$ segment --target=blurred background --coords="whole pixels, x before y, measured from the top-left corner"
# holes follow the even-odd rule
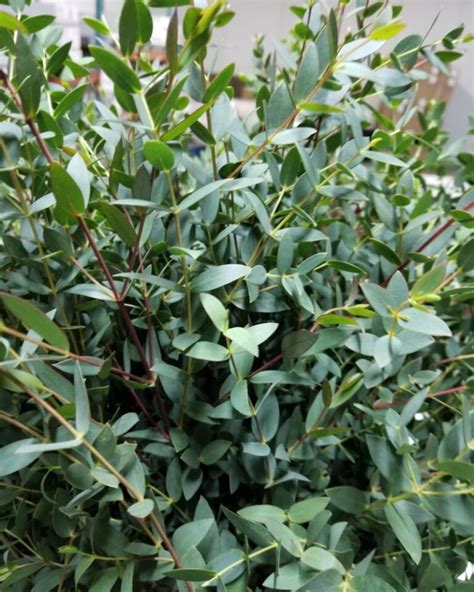
[[[267,51],[272,49],[286,35],[297,19],[289,10],[290,5],[299,4],[298,0],[233,0],[231,4],[236,15],[232,22],[215,34],[215,59],[219,66],[235,61],[237,72],[252,72],[252,51],[256,34],[265,33]],[[424,107],[423,102],[432,97],[446,99],[448,103],[444,125],[453,139],[460,137],[467,128],[468,116],[474,114],[474,42],[466,48],[466,57],[452,64],[450,78],[441,80],[433,74],[424,86],[420,107]],[[46,13],[56,15],[56,22],[64,28],[65,40],[71,40],[77,57],[83,55],[83,50],[93,39],[93,32],[80,20],[84,16],[104,16],[112,29],[116,29],[123,0],[33,0],[29,13]],[[468,33],[474,33],[474,0],[399,0],[403,7],[402,20],[407,26],[405,34],[416,33],[425,35],[439,15],[429,35],[429,39],[441,38],[447,32],[462,23]],[[164,45],[170,9],[153,9],[155,22],[153,44],[159,47]],[[321,0],[322,5],[332,4],[331,0]],[[207,0],[196,0],[196,4],[205,4]]]

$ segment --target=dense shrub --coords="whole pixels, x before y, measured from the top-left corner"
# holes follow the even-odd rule
[[[260,40],[255,50],[257,71],[249,80],[255,95],[255,119],[239,120],[232,105],[232,65],[211,77],[204,66],[212,62],[211,33],[234,16],[223,0],[175,12],[168,31],[167,66],[150,59],[151,7],[176,4],[159,0],[125,0],[117,39],[103,21],[85,20],[100,35],[88,58],[74,61],[50,16],[22,17],[22,0],[11,1],[18,15],[0,13],[1,44],[9,66],[1,72],[1,216],[0,461],[1,589],[17,592],[215,589],[230,592],[289,590],[393,592],[473,589],[457,580],[473,555],[472,381],[473,221],[472,157],[459,142],[449,143],[441,124],[443,106],[433,102],[417,113],[416,85],[428,75],[425,64],[445,72],[467,39],[459,27],[433,46],[420,35],[404,36],[399,7],[389,2],[342,1],[328,13],[312,1],[292,9],[297,19],[289,40],[267,57]],[[114,82],[114,97],[95,96],[89,78],[98,69]]]

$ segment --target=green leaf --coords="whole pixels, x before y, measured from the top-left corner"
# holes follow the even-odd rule
[[[77,152],[69,162],[67,167],[67,171],[81,191],[85,208],[88,205],[90,197],[90,192],[91,190],[88,170],[84,161],[80,154]]]
[[[342,113],[343,110],[337,107],[329,105],[318,103],[314,103],[302,102],[297,106],[303,111],[307,111],[318,114],[335,114]]]
[[[167,132],[162,136],[162,140],[166,142],[174,140],[180,137],[185,132],[207,112],[210,108],[212,104],[204,104],[179,123],[173,128]]]
[[[361,373],[356,372],[356,373],[344,380],[339,388],[334,395],[330,406],[330,410],[336,408],[342,405],[348,401],[359,391],[363,384],[363,379]]]
[[[13,295],[4,293],[0,293],[0,297],[5,307],[19,320],[28,328],[32,330],[40,336],[51,345],[66,352],[70,350],[69,342],[66,336],[52,320],[35,306],[29,302]]]
[[[76,428],[84,437],[88,433],[90,425],[90,415],[91,417],[89,399],[80,363],[76,361],[74,372],[75,405],[76,409]]]
[[[336,558],[333,554],[326,550],[319,547],[311,547],[305,550],[301,558],[301,562],[312,569],[319,571],[334,569],[340,573],[345,574],[345,568]]]
[[[138,238],[134,228],[130,224],[129,220],[119,208],[113,205],[105,203],[100,203],[99,208],[117,235],[130,247],[136,244]]]
[[[55,216],[58,221],[63,224],[69,223],[73,223],[77,217],[84,211],[85,207],[84,198],[81,190],[70,174],[60,165],[56,163],[50,164],[51,183],[53,192],[56,199],[56,207],[54,211]]]
[[[166,576],[181,581],[199,582],[203,582],[214,578],[218,576],[218,574],[212,570],[192,568],[180,568],[182,569],[177,569],[166,572]]]
[[[28,17],[23,20],[23,24],[26,30],[29,34],[33,34],[45,28],[54,22],[56,16],[50,15],[37,15]]]
[[[180,209],[182,210],[190,208],[197,203],[209,195],[213,193],[218,189],[228,184],[228,180],[219,180],[206,185],[200,188],[189,195],[182,200],[180,204]]]
[[[247,520],[256,521],[254,522],[264,523],[269,520],[281,522],[283,523],[286,518],[285,511],[278,507],[266,504],[260,505],[251,505],[239,510],[238,514]]]
[[[319,577],[309,570],[304,568],[299,562],[292,562],[279,567],[278,571],[273,573],[267,577],[263,583],[265,587],[271,590],[286,590],[290,591],[301,590],[310,590],[308,589],[318,590],[317,584]],[[337,579],[328,581],[326,574],[324,574],[325,578],[319,590],[323,591],[332,590],[337,590],[336,587],[341,579],[340,575],[335,572],[328,572],[330,575],[335,574]]]
[[[459,59],[463,57],[463,52],[458,51],[446,50],[443,50],[435,52],[436,57],[443,63],[450,63]]]
[[[375,251],[390,262],[397,266],[401,265],[401,261],[399,257],[395,251],[384,242],[376,239],[371,238],[370,240],[374,247]]]
[[[319,316],[317,320],[319,325],[352,325],[356,326],[358,325],[357,321],[349,317],[341,315],[335,314],[327,314]]]
[[[229,449],[233,442],[226,440],[216,440],[206,445],[200,454],[200,459],[203,464],[208,465],[212,465],[219,461],[226,453]]]
[[[152,140],[145,143],[143,148],[145,157],[156,169],[167,172],[171,171],[174,165],[174,156],[172,150],[163,142],[156,140]]]
[[[254,456],[263,457],[268,457],[271,453],[271,448],[266,444],[259,442],[246,442],[242,444],[243,453]]]
[[[289,528],[279,521],[270,519],[264,522],[266,527],[277,542],[289,553],[294,556],[301,558],[303,554],[303,547],[298,536]]]
[[[250,273],[251,269],[245,265],[233,264],[229,264],[209,268],[192,281],[191,285],[193,292],[209,292],[227,285],[247,276]]]
[[[330,499],[332,504],[346,513],[358,515],[363,514],[368,501],[366,494],[356,488],[348,486],[339,486],[325,490]]]
[[[403,168],[407,168],[407,163],[406,163],[390,154],[386,154],[381,152],[375,151],[365,151],[365,157],[371,160],[398,167]]]
[[[254,356],[258,358],[259,352],[258,344],[251,332],[247,329],[240,327],[234,327],[224,331],[224,335],[236,344],[247,351]]]
[[[91,476],[97,481],[103,485],[115,489],[119,488],[119,481],[115,476],[105,469],[98,467],[91,470]]]
[[[345,309],[347,313],[355,317],[364,317],[368,319],[372,319],[375,315],[375,313],[367,308],[369,306],[366,304],[356,304],[353,306],[349,306]]]
[[[345,271],[350,273],[354,273],[360,275],[366,275],[367,273],[362,267],[346,261],[333,260],[329,260],[324,263],[325,267],[326,266],[337,269],[341,271]]]
[[[259,545],[264,546],[269,544],[272,542],[272,538],[268,532],[262,525],[238,515],[223,507],[222,509],[224,514],[229,521],[236,529],[244,534],[252,541]]]
[[[127,512],[132,516],[139,519],[144,519],[152,513],[154,509],[154,502],[149,499],[145,499],[138,502],[128,507]]]
[[[15,51],[16,56],[15,63],[15,71],[19,93],[23,107],[24,112],[27,117],[34,117],[38,111],[41,99],[41,91],[44,80],[42,73],[24,36],[20,33],[18,36]]]
[[[57,442],[53,442],[41,444],[27,444],[21,448],[16,452],[19,454],[27,454],[37,452],[41,453],[72,449],[77,447],[81,445],[83,441],[81,437],[76,439],[70,440]]]
[[[254,337],[259,345],[264,342],[272,336],[278,327],[278,323],[261,323],[248,327],[248,331],[251,332]]]
[[[184,6],[192,4],[192,0],[149,0],[149,5],[152,7],[167,7]]]
[[[231,391],[230,398],[232,406],[240,413],[244,416],[247,417],[252,414],[251,405],[249,398],[248,391],[248,384],[246,380],[239,380],[234,386]]]
[[[134,577],[135,563],[131,561],[127,563],[124,571],[121,578],[121,583],[120,592],[133,592],[134,586]]]
[[[166,54],[170,70],[174,73],[177,71],[178,65],[178,13],[176,8],[173,13],[168,26],[166,42]]]
[[[107,25],[103,21],[96,19],[92,17],[82,17],[83,21],[96,32],[102,35],[107,36],[111,35],[111,31]]]
[[[299,330],[291,333],[284,338],[282,344],[282,351],[284,358],[288,359],[301,358],[314,344],[318,338],[316,334],[307,330]]]
[[[310,498],[296,503],[291,506],[288,511],[288,517],[290,521],[299,524],[310,522],[314,517],[325,509],[329,502],[329,498],[320,497],[318,498]]]
[[[151,13],[146,3],[142,0],[138,0],[137,6],[138,18],[138,39],[139,43],[144,44],[148,43],[151,39],[153,32],[153,18]]]
[[[444,336],[448,337],[453,334],[447,324],[440,318],[432,314],[424,312],[414,308],[409,308],[403,310],[398,320],[398,324],[403,328],[415,332],[433,336]]]
[[[215,99],[223,92],[230,82],[232,78],[234,72],[235,66],[234,64],[230,64],[221,71],[212,81],[205,92],[203,98],[203,103],[209,103]]]
[[[420,535],[416,525],[407,513],[398,510],[397,507],[391,504],[387,504],[385,507],[385,515],[389,524],[397,538],[415,563],[417,564],[421,561],[422,553],[422,545]]]
[[[186,523],[175,530],[172,540],[177,551],[182,557],[186,553],[193,547],[198,547],[201,542],[206,536],[215,522],[213,518],[208,518],[200,519],[196,518],[193,522]]]
[[[380,368],[384,368],[389,365],[396,356],[402,353],[403,345],[401,341],[397,337],[389,335],[384,335],[375,341],[374,352],[374,357],[377,364]]]
[[[257,218],[261,225],[265,233],[269,235],[273,232],[273,228],[270,219],[269,214],[265,205],[259,197],[253,192],[245,192],[245,198],[255,213]]]
[[[66,64],[66,60],[68,59],[70,50],[72,46],[72,42],[68,42],[55,50],[47,62],[46,69],[47,74],[51,76],[59,76],[62,72]],[[65,98],[69,96],[69,93],[65,93]]]
[[[202,293],[200,296],[201,303],[207,314],[217,329],[222,332],[226,331],[228,327],[228,321],[229,313],[218,299],[210,294]]]
[[[437,470],[450,475],[454,477],[459,480],[468,482],[472,485],[474,485],[474,466],[466,462],[458,461],[442,461],[435,464]]]
[[[81,559],[75,568],[74,577],[75,584],[77,588],[77,586],[81,578],[92,565],[95,560],[95,557],[86,557]]]
[[[416,299],[426,295],[434,293],[443,282],[446,272],[446,265],[440,265],[434,267],[417,280],[410,291],[410,294],[412,298]]]
[[[332,402],[333,394],[332,388],[330,382],[326,379],[325,378],[322,384],[322,393],[324,405],[326,408],[330,408]]]
[[[118,579],[118,573],[116,568],[112,567],[99,572],[99,576],[92,585],[89,589],[90,592],[111,592],[112,588],[113,588],[115,583]]]
[[[66,94],[57,106],[54,111],[54,118],[58,119],[62,117],[68,113],[78,102],[82,100],[86,91],[89,87],[89,84],[84,84],[78,86],[70,92]]]
[[[198,343],[197,343],[186,352],[186,356],[193,358],[206,361],[214,362],[218,362],[227,360],[229,356],[227,349],[220,345],[210,342],[203,341]]]
[[[461,268],[466,272],[472,271],[474,268],[474,238],[465,243],[460,250],[458,257],[458,263]]]
[[[14,31],[19,31],[22,33],[27,33],[27,28],[25,25],[25,23],[18,20],[11,14],[1,11],[0,12],[0,28],[5,28]]]
[[[135,72],[113,52],[107,49],[97,46],[90,46],[89,49],[96,63],[115,84],[124,90],[132,94],[141,90],[141,86],[140,81]]]
[[[279,132],[275,136],[272,140],[272,144],[279,146],[289,145],[303,142],[316,133],[316,130],[312,128],[306,128],[300,127],[298,128],[290,129]]]
[[[366,298],[374,310],[376,312],[383,317],[391,317],[390,307],[395,310],[396,306],[387,290],[377,285],[369,283],[366,283],[361,285],[363,291]]]
[[[36,460],[41,455],[41,451],[35,450],[28,452],[19,453],[18,451],[26,446],[37,444],[37,439],[30,438],[28,439],[20,440],[9,444],[0,448],[0,477],[5,477],[14,473],[28,466]]]
[[[396,36],[406,28],[405,24],[398,21],[395,21],[376,28],[369,35],[370,39],[380,41],[386,41]]]
[[[120,16],[119,25],[119,35],[120,45],[122,52],[125,56],[130,56],[133,52],[137,43],[144,43],[148,42],[152,34],[153,24],[151,15],[149,10],[142,0],[125,0]]]
[[[396,592],[396,589],[380,578],[375,576],[369,575],[365,575],[353,577],[349,582],[349,586],[346,592],[366,592],[370,590],[370,592]]]

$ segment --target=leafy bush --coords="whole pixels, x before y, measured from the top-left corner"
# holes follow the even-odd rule
[[[461,55],[462,28],[449,32],[438,45],[427,44],[420,35],[403,36],[399,7],[388,2],[342,1],[326,15],[314,1],[292,9],[298,20],[288,41],[267,57],[260,40],[256,48],[255,119],[240,120],[232,106],[232,65],[210,77],[204,65],[213,30],[234,16],[222,0],[174,14],[169,27],[166,66],[152,59],[148,44],[152,30],[149,7],[191,3],[125,0],[117,39],[104,21],[85,20],[100,35],[88,58],[73,60],[50,16],[22,16],[22,0],[10,1],[18,16],[0,13],[1,44],[10,64],[1,74],[1,218],[0,459],[1,589],[16,592],[170,590],[297,590],[394,592],[472,589],[456,579],[473,559],[473,542],[472,391],[473,208],[472,157],[459,142],[450,145],[441,127],[443,106],[432,102],[417,116],[420,131],[410,131],[418,82],[428,75],[421,67],[426,62],[443,71]],[[96,97],[88,79],[97,69],[114,83],[114,98]],[[433,185],[426,173],[453,178]]]

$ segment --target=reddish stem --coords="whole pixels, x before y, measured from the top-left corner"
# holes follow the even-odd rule
[[[25,111],[20,97],[17,91],[11,82],[7,74],[2,70],[0,70],[0,80],[2,80],[12,97],[14,101],[36,139],[41,150],[50,165],[53,161],[52,156],[39,130],[32,119]]]
[[[390,402],[377,401],[372,407],[377,410],[384,409],[388,409],[393,407],[398,404],[404,405],[408,403],[411,399],[402,399]],[[466,386],[460,386],[428,394],[428,398],[435,398],[460,392],[466,391],[469,388]]]

